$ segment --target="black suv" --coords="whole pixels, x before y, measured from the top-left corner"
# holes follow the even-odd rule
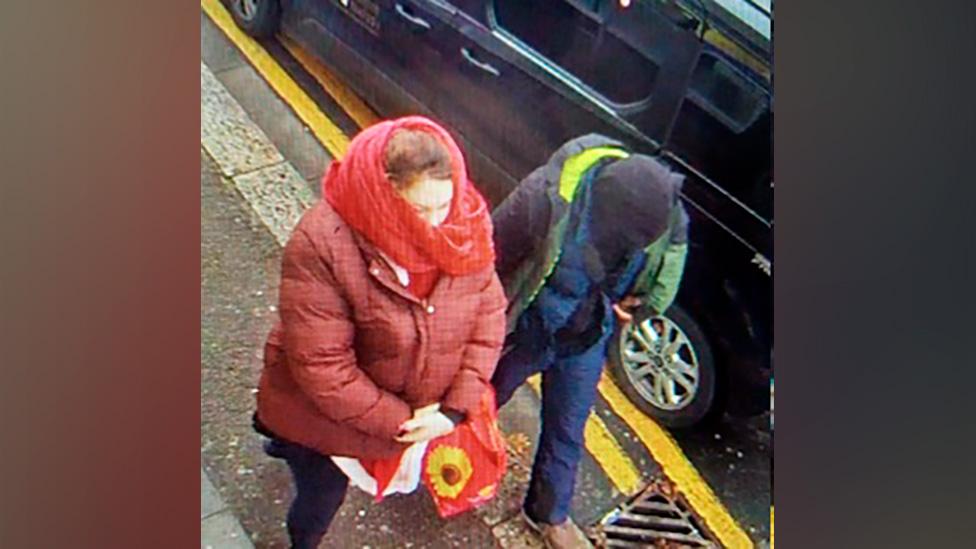
[[[234,0],[229,7],[239,25],[254,36],[266,37],[280,31],[320,58],[383,116],[425,113],[449,127],[467,151],[473,179],[494,205],[566,140],[594,131],[625,142],[635,151],[658,155],[687,176],[683,194],[692,219],[690,256],[677,302],[664,316],[646,319],[618,335],[610,355],[611,372],[634,403],[667,426],[688,426],[721,409],[740,416],[769,410],[772,336],[772,185],[771,1],[759,0]]]

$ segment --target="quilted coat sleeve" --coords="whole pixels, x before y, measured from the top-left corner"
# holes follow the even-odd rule
[[[650,312],[659,314],[665,312],[673,302],[677,294],[685,265],[688,246],[685,242],[681,244],[671,244],[665,251],[660,270],[648,295],[646,305],[650,308]]]
[[[400,424],[410,418],[411,410],[406,403],[394,395],[379,388],[358,366],[353,348],[354,330],[350,308],[339,289],[328,263],[331,259],[320,255],[306,233],[297,230],[284,249],[279,300],[283,332],[283,342],[292,376],[301,389],[316,405],[323,415],[337,422],[344,423],[376,437],[391,439],[397,434]]]
[[[550,207],[545,190],[545,181],[542,168],[539,168],[526,177],[496,209],[492,214],[492,218],[496,256],[496,270],[502,280],[507,280],[508,275],[524,261],[531,259],[546,236],[550,213]]]
[[[483,393],[487,388],[498,362],[506,331],[505,311],[507,303],[497,274],[492,272],[487,286],[482,290],[477,321],[463,353],[460,368],[441,404],[443,408],[459,411],[469,415],[476,410]]]

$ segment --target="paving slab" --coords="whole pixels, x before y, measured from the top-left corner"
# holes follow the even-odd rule
[[[202,519],[214,514],[224,509],[224,505],[218,493],[203,470],[201,468],[201,517]]]
[[[210,516],[202,521],[201,532],[201,549],[254,549],[253,545],[240,525],[231,512],[227,510]]]
[[[252,122],[246,113],[213,74],[209,68],[201,62],[201,143],[220,168],[224,176],[233,176],[282,162],[284,158],[260,128]]]
[[[272,234],[280,245],[284,246],[303,213],[313,202],[314,196],[298,172],[287,161],[234,177],[234,185]]]
[[[262,130],[276,146],[284,157],[306,179],[321,178],[332,158],[311,132],[293,113],[290,107],[278,97],[264,79],[249,66],[243,66],[215,75],[234,97],[248,115]]]

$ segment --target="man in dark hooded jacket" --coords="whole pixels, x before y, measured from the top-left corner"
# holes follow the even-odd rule
[[[500,407],[529,376],[542,372],[542,433],[522,514],[543,536],[550,547],[592,547],[568,515],[578,464],[582,456],[584,426],[595,399],[597,386],[616,319],[628,323],[634,315],[662,314],[675,297],[685,262],[688,218],[678,196],[683,178],[652,157],[629,153],[622,144],[598,135],[587,135],[566,143],[553,154],[549,162],[528,175],[493,213],[496,267],[509,299],[507,348],[492,378]]]

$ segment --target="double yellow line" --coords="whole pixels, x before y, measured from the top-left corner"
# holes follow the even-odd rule
[[[736,549],[753,548],[752,542],[731,516],[667,432],[637,409],[605,374],[599,384],[599,392],[614,413],[632,429],[671,481],[725,548]],[[349,137],[325,115],[308,95],[261,45],[240,30],[219,0],[201,0],[201,8],[294,112],[333,157],[341,158],[349,145]],[[617,490],[629,496],[638,493],[644,485],[641,473],[599,416],[591,412],[585,428],[586,447]],[[289,40],[281,37],[281,42],[287,50],[360,127],[370,126],[380,118],[342,83],[340,79]],[[539,378],[530,378],[530,385],[539,392]]]

